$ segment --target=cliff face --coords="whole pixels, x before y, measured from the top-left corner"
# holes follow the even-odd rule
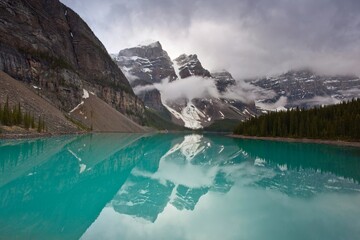
[[[16,79],[41,88],[40,95],[48,99],[58,107],[68,112],[80,103],[83,90],[83,88],[90,90],[113,107],[134,119],[140,121],[144,112],[144,105],[134,94],[125,76],[109,56],[105,48],[87,25],[75,12],[68,8],[57,0],[0,0],[0,69]]]

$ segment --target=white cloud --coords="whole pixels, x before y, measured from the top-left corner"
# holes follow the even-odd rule
[[[75,9],[87,22],[110,52],[117,52],[122,49],[134,46],[145,39],[155,39],[160,41],[171,57],[175,58],[182,53],[196,53],[202,60],[203,65],[211,70],[226,68],[237,78],[243,78],[281,73],[294,69],[310,67],[320,73],[331,74],[360,74],[360,14],[360,0],[303,0],[299,1],[281,0],[186,0],[180,1],[176,0],[105,0],[100,3],[94,0],[86,1],[85,6],[82,1],[66,0],[61,0]]]
[[[287,97],[283,96],[281,96],[278,101],[272,104],[271,103],[267,103],[257,102],[256,105],[262,109],[268,110],[270,111],[281,110],[285,110],[285,107],[287,103]]]
[[[315,97],[310,99],[306,99],[294,102],[295,105],[301,105],[305,104],[309,106],[315,106],[330,105],[337,104],[341,102],[339,99],[334,98],[330,96],[317,96]]]
[[[258,99],[267,99],[272,98],[277,95],[274,91],[270,90],[266,90],[248,83],[243,81],[238,81],[237,80],[236,85],[232,86],[229,87],[226,92],[221,95],[222,98],[234,99],[249,103],[254,101]]]
[[[138,94],[143,91],[147,91],[155,88],[159,90],[162,94],[162,98],[166,101],[170,100],[174,100],[186,98],[186,99],[191,100],[195,98],[219,97],[215,84],[213,79],[209,78],[205,78],[196,76],[192,76],[184,79],[179,79],[170,83],[168,78],[164,79],[161,83],[156,83],[152,85],[140,86],[134,88],[134,93]]]

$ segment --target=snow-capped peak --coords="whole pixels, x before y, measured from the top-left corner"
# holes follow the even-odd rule
[[[155,48],[160,47],[160,48],[162,47],[159,41],[153,40],[147,40],[142,42],[137,46],[140,47],[146,47]]]

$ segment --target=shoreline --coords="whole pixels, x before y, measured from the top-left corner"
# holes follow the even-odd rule
[[[0,134],[0,141],[3,140],[15,140],[34,139],[49,138],[54,137],[68,135],[82,135],[87,133],[89,132],[65,132],[61,133],[29,133],[21,134],[23,133],[9,134]]]
[[[3,140],[15,140],[34,139],[49,138],[54,137],[68,135],[82,135],[86,134],[107,133],[112,133],[117,134],[115,133],[132,134],[151,134],[155,132],[126,132],[106,131],[84,131],[82,132],[70,132],[50,133],[16,133],[12,134],[7,133],[3,134],[0,133],[0,141]]]
[[[316,139],[298,138],[300,139],[295,138],[275,137],[266,137],[248,136],[231,134],[230,135],[226,135],[229,137],[243,139],[261,140],[268,141],[288,142],[301,143],[306,143],[325,144],[329,145],[342,146],[355,147],[360,148],[360,142],[351,142],[336,140],[328,140]]]

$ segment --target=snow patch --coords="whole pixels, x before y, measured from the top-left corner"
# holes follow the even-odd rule
[[[181,112],[181,114],[185,123],[185,127],[187,127],[193,129],[200,129],[204,127],[201,124],[201,117],[205,117],[205,115],[194,106],[190,100],[187,105]]]
[[[85,99],[89,98],[89,92],[87,90],[83,89],[83,94],[82,98]]]
[[[149,68],[144,68],[143,67],[142,72],[147,73],[149,73],[153,71]]]
[[[253,117],[254,117],[256,116],[252,114],[247,110],[249,109],[246,109],[242,112],[245,114],[247,114]]]
[[[180,74],[180,67],[177,62],[178,61],[173,61],[173,67],[175,72],[178,79],[181,79]]]
[[[220,111],[218,112],[221,114],[221,118],[224,119],[225,118],[224,114]]]
[[[166,107],[168,111],[172,114],[178,119],[183,121],[184,122],[184,126],[191,129],[200,129],[204,127],[201,124],[201,120],[200,116],[205,118],[205,115],[200,111],[189,101],[186,107],[180,113],[166,104],[162,99],[162,104]]]
[[[81,103],[77,105],[74,109],[73,109],[68,113],[71,113],[78,109],[80,106],[84,104],[84,101],[81,101]]]

